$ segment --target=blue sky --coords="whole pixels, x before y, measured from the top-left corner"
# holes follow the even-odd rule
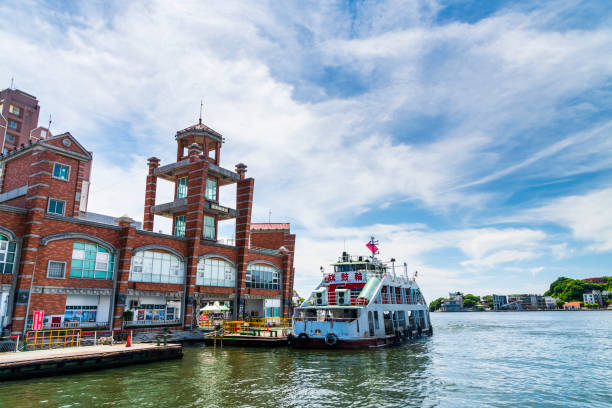
[[[165,163],[173,161],[173,132],[196,122],[201,98],[205,98],[204,121],[226,137],[221,159],[225,168],[244,161],[256,180],[254,221],[267,221],[270,209],[273,221],[289,221],[298,236],[296,256],[296,288],[304,295],[319,281],[319,266],[332,262],[344,246],[353,253],[363,253],[370,234],[379,237],[383,257],[407,261],[410,270],[419,270],[419,280],[430,300],[453,290],[481,293],[543,292],[557,276],[584,277],[611,274],[612,218],[612,4],[604,1],[205,2],[184,0],[170,6],[163,2],[0,2],[0,15],[10,15],[14,24],[2,26],[0,79],[39,97],[43,119],[53,114],[53,132],[69,131],[95,153],[90,211],[142,218],[146,158],[155,155]],[[222,189],[223,203],[233,205],[234,191]],[[163,184],[159,201],[170,200],[171,187]],[[168,224],[160,220],[156,229],[168,230]],[[231,224],[221,231],[231,239]]]

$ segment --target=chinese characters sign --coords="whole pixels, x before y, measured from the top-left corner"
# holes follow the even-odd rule
[[[33,316],[33,321],[32,330],[42,330],[43,326],[44,315],[44,311],[34,311]]]

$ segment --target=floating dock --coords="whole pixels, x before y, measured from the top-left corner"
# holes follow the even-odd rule
[[[204,341],[207,346],[230,346],[253,347],[279,347],[286,346],[289,344],[287,336],[281,337],[266,337],[235,334],[226,334],[221,336],[206,336]]]
[[[182,345],[171,344],[164,346],[157,346],[153,344],[134,344],[128,348],[123,344],[118,345],[104,345],[81,347],[74,347],[46,350],[0,354],[0,381],[23,379],[97,370],[158,361],[183,358]]]

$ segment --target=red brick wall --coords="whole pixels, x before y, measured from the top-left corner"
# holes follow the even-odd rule
[[[30,165],[32,161],[32,157],[31,153],[29,153],[11,160],[7,161],[5,167],[5,171],[3,177],[3,185],[2,192],[6,192],[28,184],[28,177],[30,173]]]
[[[273,249],[277,249],[283,246],[283,242],[285,233],[282,231],[251,231],[251,246],[263,248]]]
[[[45,315],[62,315],[65,313],[66,297],[68,295],[62,294],[50,294],[32,293],[31,296],[29,314],[33,314],[34,311],[40,310],[44,311]]]
[[[24,230],[25,214],[19,214],[0,210],[0,225],[14,232],[16,235],[21,236],[24,234]]]

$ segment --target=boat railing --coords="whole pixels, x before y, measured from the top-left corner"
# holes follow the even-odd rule
[[[359,318],[355,317],[347,318],[342,318],[325,315],[326,316],[310,316],[306,317],[294,316],[292,321],[301,322],[332,322],[330,321],[337,322],[344,322],[349,323]]]

